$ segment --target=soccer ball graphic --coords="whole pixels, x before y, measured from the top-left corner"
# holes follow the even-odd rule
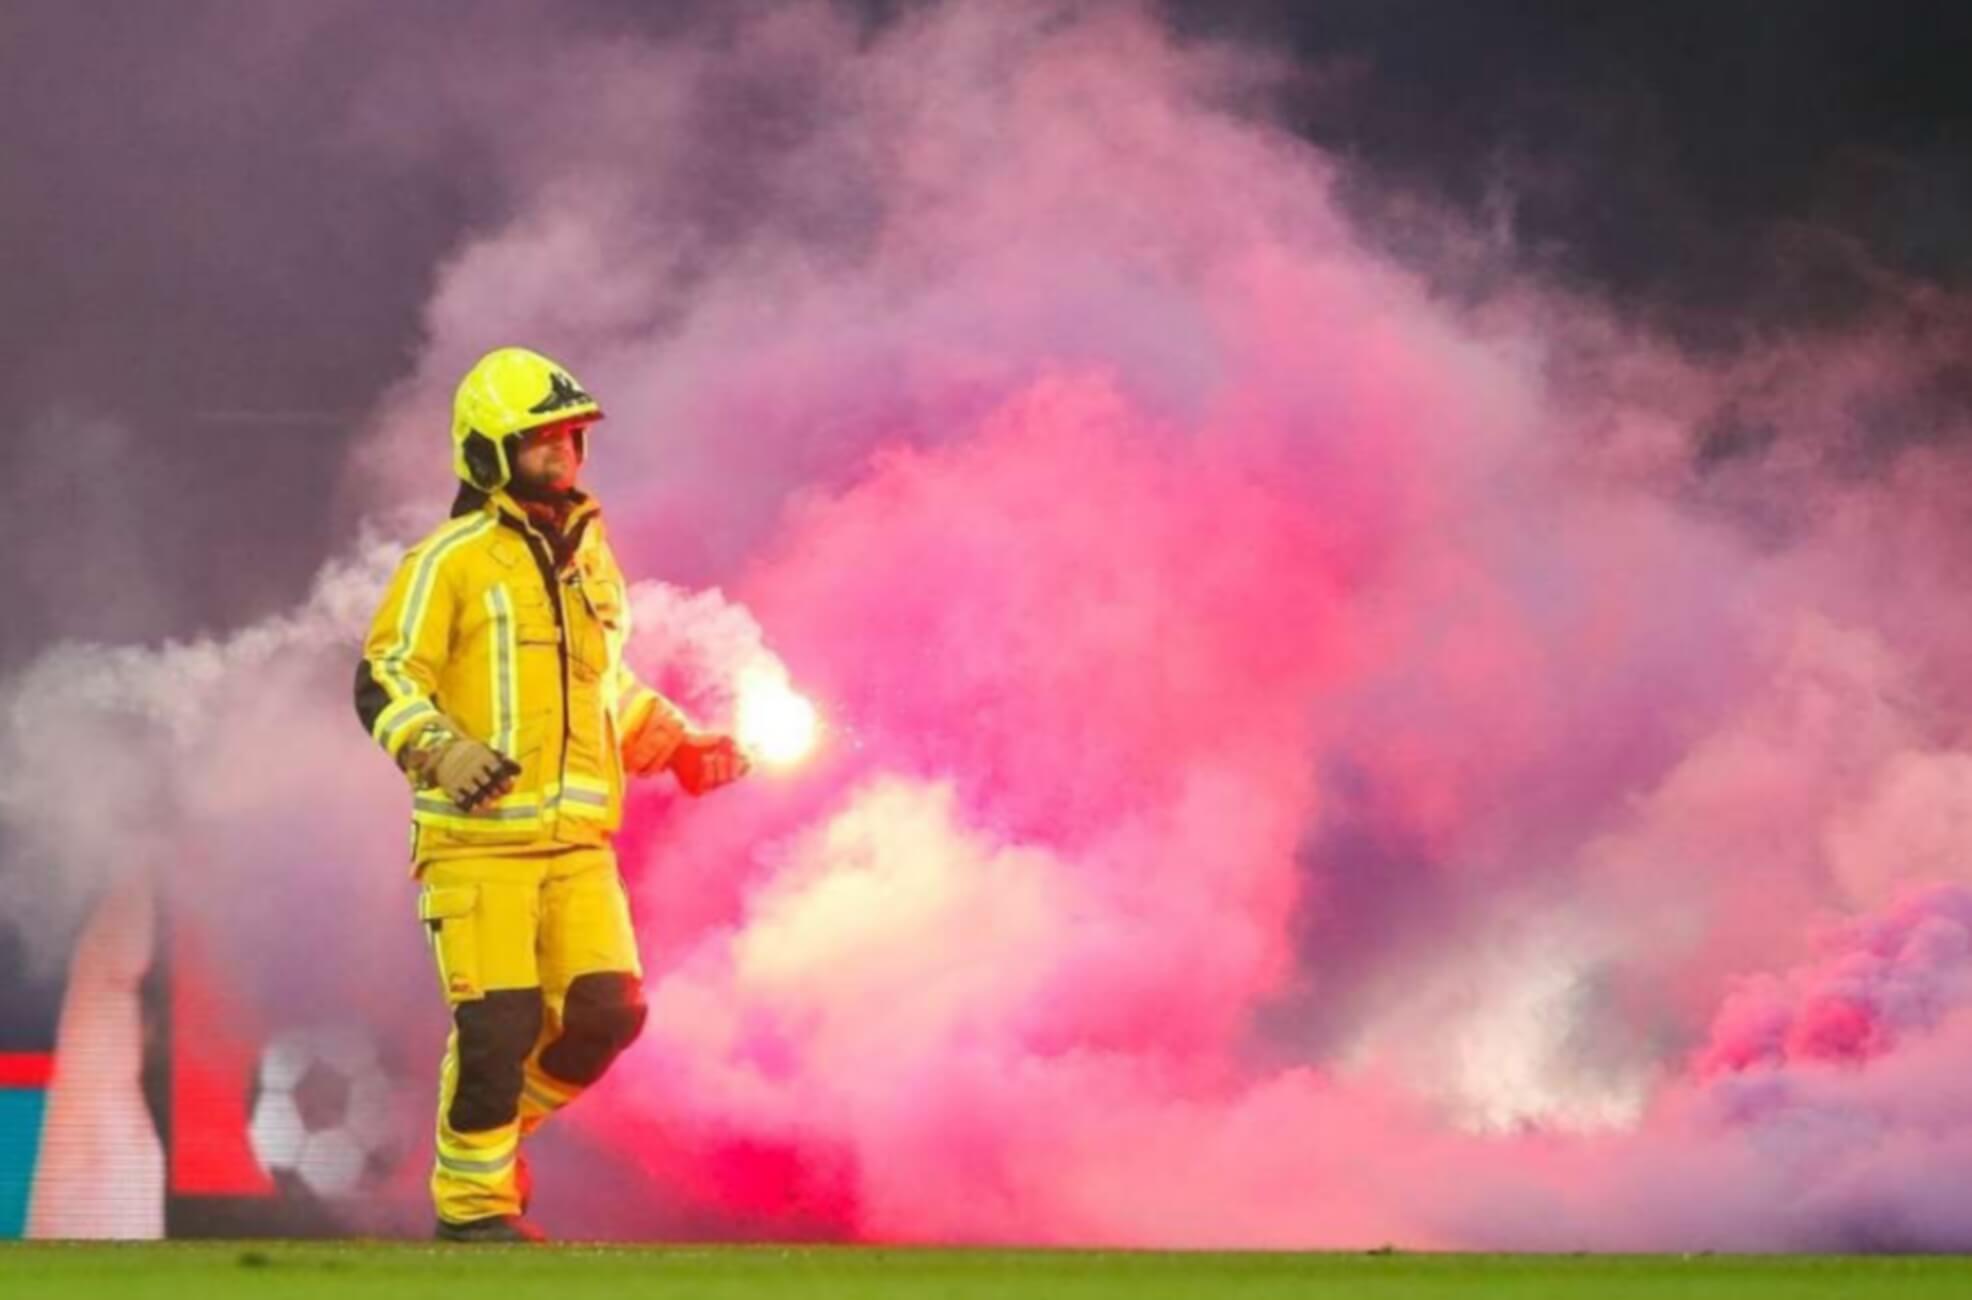
[[[323,1198],[347,1197],[366,1190],[389,1173],[405,1153],[407,1129],[394,1081],[381,1064],[374,1039],[354,1027],[318,1027],[285,1032],[272,1039],[264,1050],[250,1095],[248,1139],[261,1166],[284,1187],[294,1182]]]

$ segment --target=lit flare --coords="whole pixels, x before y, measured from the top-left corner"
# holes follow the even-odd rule
[[[820,721],[813,703],[790,687],[782,673],[759,671],[746,675],[740,683],[737,701],[736,738],[753,760],[772,766],[792,766],[806,758],[819,740]]]

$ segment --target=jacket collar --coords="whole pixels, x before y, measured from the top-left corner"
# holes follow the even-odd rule
[[[506,489],[502,488],[487,494],[484,508],[517,525],[524,529],[546,537],[546,533]],[[577,490],[571,493],[573,503],[564,521],[563,532],[568,537],[579,537],[583,522],[600,513],[600,505],[591,494]]]
[[[538,524],[505,489],[499,489],[485,495],[479,508],[499,519],[502,524],[527,539],[552,586],[554,574],[567,569],[580,551],[591,522],[600,515],[599,504],[588,494],[576,491],[572,506],[558,535]]]

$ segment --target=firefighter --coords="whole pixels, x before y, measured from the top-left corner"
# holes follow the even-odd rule
[[[749,763],[731,737],[696,730],[678,708],[632,675],[621,655],[630,633],[630,610],[597,503],[577,486],[590,430],[604,414],[564,367],[524,348],[500,348],[473,365],[456,392],[452,431],[455,470],[462,483],[449,519],[407,552],[371,624],[356,675],[356,708],[364,726],[407,777],[412,789],[411,859],[421,887],[419,905],[453,1021],[441,1072],[432,1190],[441,1240],[538,1241],[542,1234],[524,1215],[529,1194],[520,1140],[597,1081],[645,1022],[639,959],[611,841],[621,819],[626,777],[672,773],[688,793],[699,796],[744,775]]]

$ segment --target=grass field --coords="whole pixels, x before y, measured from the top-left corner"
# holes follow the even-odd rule
[[[1206,1254],[741,1247],[443,1247],[390,1243],[251,1243],[101,1244],[22,1243],[0,1246],[0,1297],[166,1297],[213,1300],[252,1296],[339,1297],[428,1296],[455,1285],[465,1294],[514,1300],[657,1296],[901,1298],[936,1300],[1010,1296],[1045,1297],[1364,1297],[1370,1300],[1577,1296],[1611,1300],[1865,1296],[1972,1297],[1972,1257],[1510,1256],[1391,1254]]]

